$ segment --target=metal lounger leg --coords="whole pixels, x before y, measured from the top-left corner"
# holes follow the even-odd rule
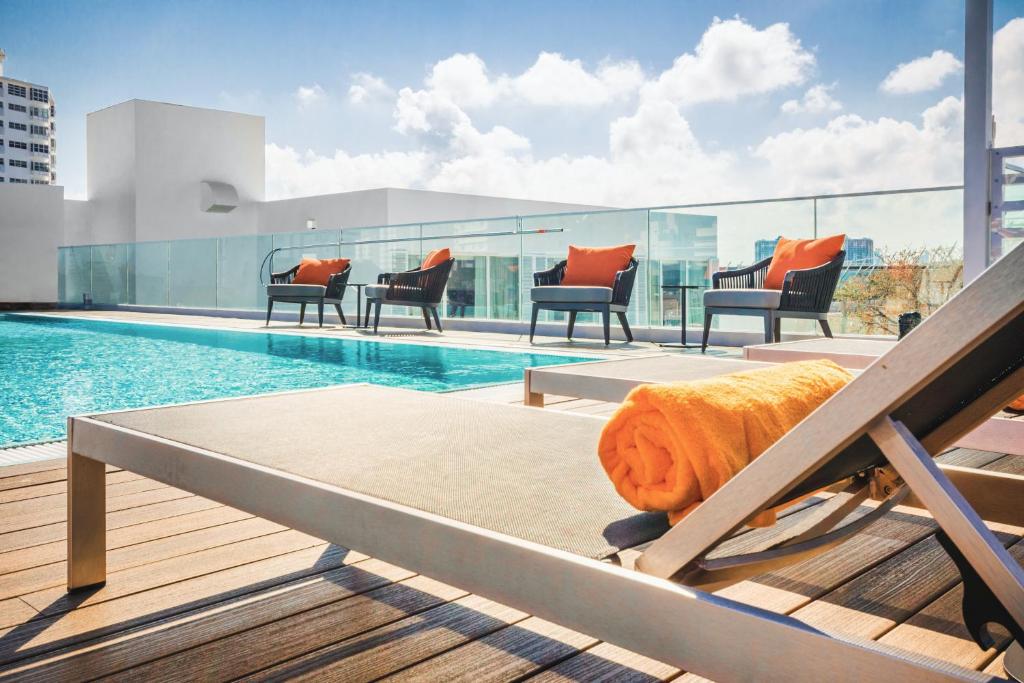
[[[578,312],[576,311],[569,311],[569,317],[567,331],[567,338],[571,341]]]
[[[267,307],[266,326],[269,326],[274,299],[269,297],[268,297]]]
[[[299,323],[300,327],[303,324],[304,320],[306,306],[305,302],[300,304],[300,310]]]
[[[318,326],[322,328],[323,324],[324,305],[323,300],[319,301],[317,306],[318,318]]]
[[[374,330],[374,334],[377,334],[379,324],[379,320],[381,312],[382,304],[380,300],[375,301],[374,322],[373,326]]]
[[[701,352],[704,353],[708,344],[710,330],[713,318],[713,314],[709,313],[705,313],[704,320],[704,325],[702,341]]]
[[[438,332],[443,332],[438,312],[436,307],[432,307],[431,310],[435,323]]]
[[[606,346],[610,344],[610,309],[606,305],[602,311],[602,321],[604,338],[604,342]]]
[[[421,312],[422,316],[425,322],[426,327],[427,331],[432,329],[432,323],[430,319],[430,316],[426,307],[422,307]]]

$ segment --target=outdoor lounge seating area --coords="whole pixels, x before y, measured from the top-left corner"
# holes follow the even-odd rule
[[[981,626],[996,621],[1019,639],[1024,618],[1024,575],[1017,561],[985,524],[1024,525],[1019,504],[1024,476],[934,464],[932,460],[1024,392],[1024,359],[1018,342],[1024,329],[1024,249],[1019,248],[992,267],[719,489],[669,530],[664,516],[632,510],[612,490],[594,455],[603,419],[369,386],[340,387],[284,397],[257,397],[73,418],[69,438],[69,588],[93,586],[105,580],[104,462],[459,586],[686,671],[717,679],[942,680],[970,673],[930,659],[850,642],[807,627],[799,614],[780,616],[727,597],[727,587],[842,548],[840,542],[871,533],[871,525],[902,504],[931,516],[940,529],[936,538],[969,587],[962,619],[983,649],[992,646]],[[755,515],[823,489],[829,492],[795,528],[772,528],[737,553],[721,554],[731,536]],[[310,438],[297,450],[291,437],[297,427],[326,426],[340,409],[353,429],[343,444]],[[399,406],[412,424],[430,422],[434,429],[370,430],[378,405]],[[735,658],[735,637],[757,649],[757,656]],[[440,484],[455,474],[463,484],[455,490]],[[678,580],[704,590],[680,589]]]

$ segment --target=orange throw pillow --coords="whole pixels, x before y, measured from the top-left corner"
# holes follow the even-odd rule
[[[420,267],[422,271],[432,267],[439,265],[451,259],[451,255],[449,247],[430,251],[424,258]]]
[[[634,243],[612,247],[577,247],[570,244],[565,273],[560,284],[576,286],[596,286],[613,287],[616,273],[627,267],[635,249]]]
[[[303,258],[291,284],[327,285],[330,276],[342,272],[348,267],[350,260],[345,258],[329,259]]]
[[[845,233],[821,238],[805,240],[780,238],[777,244],[764,281],[764,289],[782,289],[787,272],[821,266],[832,260],[842,249],[845,239]]]

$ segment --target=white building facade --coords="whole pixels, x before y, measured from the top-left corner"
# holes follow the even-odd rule
[[[0,182],[11,184],[53,185],[57,183],[56,160],[55,102],[48,87],[8,77],[3,74],[4,52],[0,50],[0,142]]]

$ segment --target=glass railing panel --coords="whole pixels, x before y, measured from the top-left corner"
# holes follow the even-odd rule
[[[169,306],[169,258],[170,242],[143,242],[135,244],[131,261],[131,279],[134,289],[133,304],[149,306]]]
[[[217,239],[194,239],[169,242],[169,304],[173,306],[202,308],[217,308]]]
[[[999,165],[1000,176],[996,185],[993,189],[998,196],[994,196],[989,236],[989,260],[992,264],[1024,241],[1024,153],[1014,156],[1009,153],[1003,153],[996,157]]]
[[[650,212],[649,305],[651,326],[680,327],[683,307],[682,300],[685,290],[686,302],[687,326],[700,325],[703,320],[702,291],[711,286],[711,274],[719,268],[718,249],[719,236],[717,216],[684,209],[658,209]],[[701,289],[689,290],[673,289],[674,285],[694,285]]]
[[[478,319],[518,320],[520,316],[519,267],[520,236],[517,232],[518,220],[514,218],[432,224],[423,226],[422,249],[424,253],[440,248],[449,247],[455,260],[440,312],[447,317]]]
[[[421,261],[420,226],[414,225],[378,228],[354,228],[342,230],[341,256],[352,260],[352,272],[348,281],[353,283],[376,284],[380,274],[403,271],[418,266]],[[345,296],[343,308],[347,316],[356,314],[355,290],[351,289]],[[411,311],[405,307],[387,307],[382,308],[382,315],[420,315],[419,310]]]
[[[648,213],[647,209],[636,209],[528,216],[521,218],[522,240],[522,262],[520,274],[521,303],[520,320],[529,321],[531,308],[530,291],[533,286],[533,273],[548,269],[566,258],[570,244],[582,246],[612,246],[624,244],[636,244],[634,255],[640,263],[627,315],[631,324],[641,326],[648,325],[648,278],[647,273]],[[539,321],[567,321],[565,312],[544,311],[538,317]],[[599,317],[590,313],[578,315],[578,323],[598,323]]]
[[[273,240],[270,235],[248,235],[232,237],[219,238],[217,248],[217,307],[221,309],[233,309],[246,310],[263,309],[266,304],[265,293],[260,283],[260,267],[266,254],[270,251]],[[282,258],[275,263],[275,267],[286,259]],[[264,281],[268,281],[267,273],[264,273]]]
[[[667,262],[669,268],[653,268],[651,287],[652,325],[666,325],[674,327],[678,324],[678,292],[659,292],[661,284],[674,284],[669,280],[685,276],[698,281],[702,279],[702,265],[707,262],[706,284],[710,285],[710,274],[719,270],[731,270],[749,266],[772,255],[778,237],[805,239],[815,237],[814,200],[788,200],[673,208],[652,209],[651,249],[652,259]],[[713,329],[727,331],[764,331],[761,319],[747,316],[714,316]],[[690,293],[689,305],[687,313],[691,325],[703,325],[702,292]],[[783,331],[810,331],[812,324],[801,320],[784,320]],[[659,319],[659,304],[665,316]],[[691,253],[695,254],[695,259],[683,258]],[[709,253],[714,242],[714,253]]]
[[[915,311],[927,316],[962,287],[963,251],[963,195],[960,189],[819,199],[817,205],[819,235],[841,232],[847,234],[847,257],[842,277],[833,302],[830,324],[836,333],[896,335],[898,331],[898,318],[901,313]]]
[[[91,279],[91,246],[73,246],[59,249],[62,256],[60,264],[62,285],[60,299],[61,303],[76,305],[83,303],[83,294],[92,292]]]
[[[110,245],[96,245],[91,248],[92,296],[94,304],[113,305],[129,303],[127,280],[128,280],[128,244],[112,244]]]

